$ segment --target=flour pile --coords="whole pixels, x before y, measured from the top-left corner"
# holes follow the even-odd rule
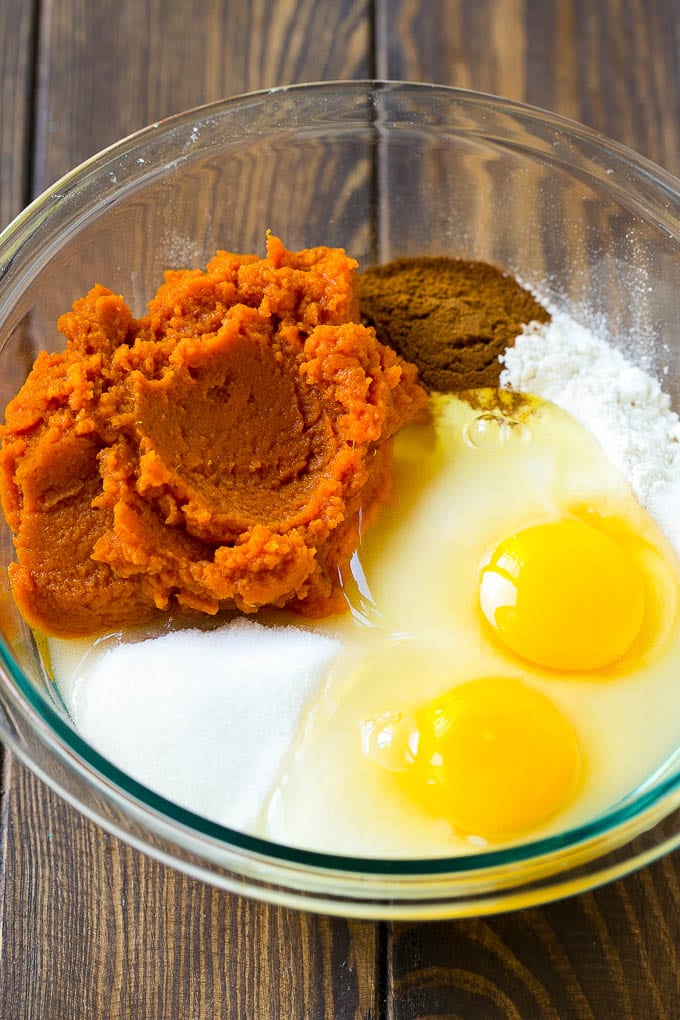
[[[671,409],[670,400],[656,379],[634,365],[618,350],[564,313],[554,311],[551,323],[529,327],[501,357],[504,368],[500,380],[500,386],[537,395],[560,405],[590,430],[611,462],[627,479],[636,495],[680,555],[680,417]]]

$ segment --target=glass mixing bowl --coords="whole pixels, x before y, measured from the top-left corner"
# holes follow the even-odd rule
[[[661,378],[676,403],[679,397],[677,303],[680,286],[680,182],[626,148],[554,115],[494,97],[430,85],[355,81],[274,89],[205,106],[151,126],[102,152],[60,180],[19,216],[0,237],[0,387],[3,406],[21,385],[39,349],[60,347],[55,319],[96,281],[124,294],[138,315],[168,266],[202,266],[217,248],[262,252],[267,227],[293,248],[322,244],[345,247],[364,266],[402,256],[441,253],[494,262],[569,309],[583,324],[596,325],[636,361]],[[86,815],[147,854],[227,890],[306,909],[373,918],[432,918],[478,914],[534,904],[592,887],[650,861],[680,845],[680,766],[673,760],[620,805],[590,823],[539,842],[459,858],[416,860],[356,859],[293,849],[221,827],[154,794],[104,759],[75,732],[43,668],[38,642],[18,613],[3,579],[0,594],[0,729],[7,744],[40,777]],[[13,556],[10,532],[2,526],[3,564]]]

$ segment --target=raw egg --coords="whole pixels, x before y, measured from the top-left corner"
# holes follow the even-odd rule
[[[645,587],[641,570],[628,549],[601,527],[576,519],[560,519],[533,525],[504,538],[494,549],[482,570],[480,582],[480,602],[483,613],[502,642],[512,651],[538,665],[559,670],[594,670],[614,662],[629,650],[640,631],[644,615]]]
[[[456,831],[492,839],[511,836],[533,829],[560,809],[574,793],[581,767],[581,750],[574,728],[549,698],[518,679],[492,678],[462,683],[421,712],[413,767],[404,771],[404,786],[413,797],[424,798],[434,813],[450,821]]]
[[[557,406],[529,396],[477,390],[465,395],[432,397],[432,422],[402,429],[395,442],[395,499],[364,539],[354,561],[355,577],[345,590],[351,612],[332,627],[345,648],[309,711],[262,818],[262,830],[277,839],[335,853],[408,857],[450,855],[542,837],[589,821],[646,782],[678,746],[680,639],[678,625],[678,565],[671,547],[588,431]]]

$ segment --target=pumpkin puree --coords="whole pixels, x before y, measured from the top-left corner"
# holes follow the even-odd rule
[[[40,353],[24,386],[7,407],[0,454],[1,503],[13,532],[18,562],[9,567],[14,598],[29,624],[56,636],[90,635],[144,622],[157,612],[175,610],[213,614],[224,608],[252,612],[264,606],[289,607],[311,616],[345,610],[340,585],[362,528],[371,523],[391,489],[391,437],[424,406],[426,395],[417,382],[415,367],[378,342],[372,329],[359,325],[354,263],[341,249],[316,248],[290,253],[277,238],[268,237],[267,258],[218,252],[205,270],[168,271],[144,318],[134,319],[123,298],[97,285],[57,322],[68,343],[63,353]]]

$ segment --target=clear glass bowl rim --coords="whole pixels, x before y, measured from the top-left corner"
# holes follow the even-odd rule
[[[0,636],[0,691],[40,740],[64,765],[123,811],[145,819],[153,831],[177,831],[177,846],[183,849],[188,838],[200,853],[201,840],[207,848],[223,847],[232,867],[235,854],[271,866],[270,878],[295,890],[295,874],[301,869],[332,878],[391,880],[446,879],[486,877],[502,869],[544,861],[571,851],[581,851],[603,840],[602,854],[608,853],[659,819],[664,802],[668,802],[668,813],[680,803],[680,771],[647,790],[629,803],[613,809],[590,822],[550,837],[496,850],[443,858],[385,859],[326,854],[279,844],[223,826],[186,810],[140,784],[95,751],[60,716],[19,667],[4,639]],[[0,234],[0,293],[5,270],[45,220],[46,213],[86,176],[101,171],[115,158],[195,121],[228,115],[230,111],[280,95],[305,96],[341,90],[369,93],[392,90],[446,97],[470,109],[488,109],[549,128],[585,144],[592,153],[625,167],[637,178],[659,189],[658,219],[675,227],[674,236],[680,237],[680,179],[624,145],[573,120],[527,104],[472,90],[426,83],[370,79],[355,79],[304,83],[254,91],[195,107],[132,133],[79,164],[39,195]],[[1,735],[18,757],[50,786],[103,827],[158,858],[214,882],[209,866],[196,868],[136,840],[102,814],[84,806],[39,766],[6,725]],[[645,864],[680,845],[680,830],[654,848],[617,865],[589,875],[577,888],[586,888]],[[369,886],[363,896],[380,895],[379,890]],[[552,898],[544,892],[531,898],[531,902]],[[282,901],[284,895],[261,896]],[[552,876],[559,886],[559,870]]]

